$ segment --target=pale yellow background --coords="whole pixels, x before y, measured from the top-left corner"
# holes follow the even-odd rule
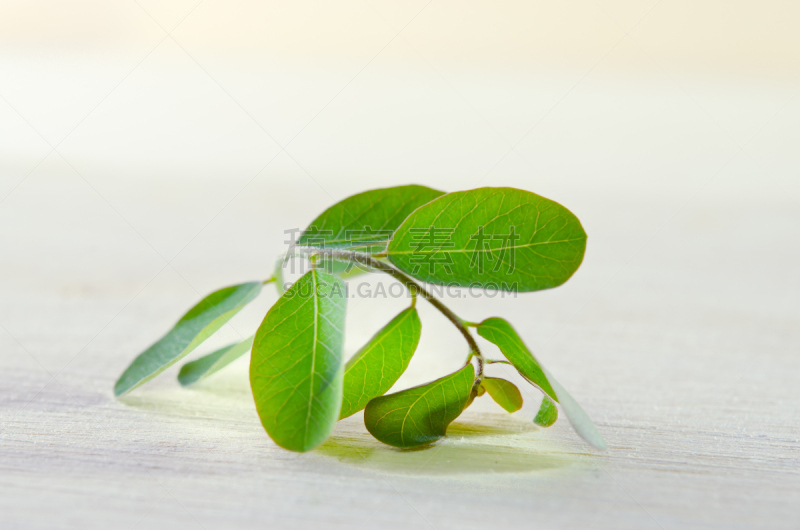
[[[800,2],[697,1],[432,2],[70,1],[0,1],[0,460],[0,527],[27,528],[796,528],[800,519],[798,351],[800,347],[800,94]],[[179,389],[172,370],[119,403],[110,389],[125,365],[200,296],[222,285],[266,277],[284,245],[284,229],[301,228],[329,204],[367,188],[407,183],[454,190],[483,186],[517,186],[562,202],[580,217],[590,237],[583,267],[559,290],[509,297],[447,300],[466,319],[505,315],[596,421],[610,448],[601,454],[580,443],[563,420],[547,431],[531,425],[540,398],[502,365],[493,370],[520,383],[526,403],[521,412],[508,415],[486,399],[479,400],[431,450],[404,453],[381,445],[367,435],[359,414],[339,424],[330,443],[303,456],[278,450],[261,429],[249,393],[245,358],[195,389]],[[454,370],[465,357],[461,337],[438,315],[422,305],[423,339],[399,389]],[[347,350],[351,354],[406,302],[353,299],[349,304]],[[269,290],[201,350],[251,334],[276,296]]]

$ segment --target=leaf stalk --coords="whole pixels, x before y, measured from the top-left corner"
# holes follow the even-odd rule
[[[417,282],[399,270],[384,262],[378,260],[370,255],[356,252],[325,249],[311,249],[307,248],[301,250],[311,255],[318,256],[322,255],[340,259],[349,260],[385,273],[391,276],[405,286],[411,292],[413,297],[419,295],[424,298],[447,318],[461,333],[469,345],[470,351],[467,362],[474,356],[477,362],[476,377],[481,380],[483,374],[484,358],[476,341],[465,325],[466,321],[461,318]]]

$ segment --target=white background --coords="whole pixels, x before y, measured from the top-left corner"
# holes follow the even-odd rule
[[[796,3],[727,1],[408,2],[30,1],[0,0],[0,524],[6,528],[796,528],[800,517],[800,393],[798,389],[800,213],[800,10]],[[470,321],[501,314],[513,322],[539,357],[584,406],[608,442],[608,452],[598,453],[577,440],[564,419],[546,431],[531,424],[540,397],[524,386],[525,409],[510,416],[484,397],[451,426],[448,438],[425,451],[402,452],[379,444],[365,432],[360,414],[340,423],[328,444],[309,454],[278,450],[261,428],[248,390],[246,358],[193,389],[179,389],[174,369],[121,402],[113,400],[111,386],[129,361],[202,296],[219,286],[268,277],[289,228],[302,228],[328,205],[364,189],[416,182],[448,191],[484,186],[516,186],[552,198],[574,211],[590,236],[580,271],[563,288],[509,298],[447,300]],[[464,343],[442,317],[423,306],[423,340],[398,389],[453,371],[465,357]],[[352,299],[349,308],[347,350],[352,353],[406,302]],[[251,334],[276,296],[268,290],[198,353]]]

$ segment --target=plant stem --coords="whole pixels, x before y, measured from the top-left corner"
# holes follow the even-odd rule
[[[346,259],[388,274],[408,288],[414,294],[418,294],[424,298],[454,324],[464,337],[470,347],[470,354],[468,360],[474,356],[477,361],[477,368],[476,375],[478,379],[482,378],[484,362],[484,358],[474,338],[465,325],[465,321],[459,317],[451,310],[414,280],[400,271],[388,264],[375,259],[370,255],[354,252],[323,249],[303,249],[316,255],[324,254],[336,258]]]

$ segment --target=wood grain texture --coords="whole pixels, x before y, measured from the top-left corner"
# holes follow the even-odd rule
[[[129,359],[195,298],[174,273],[159,277],[126,307],[145,280],[112,294],[64,276],[40,289],[7,286],[2,306],[2,450],[0,454],[0,521],[9,528],[261,528],[265,526],[301,528],[484,528],[499,524],[509,528],[529,528],[533,521],[543,528],[795,528],[800,512],[800,467],[798,463],[797,306],[784,306],[779,279],[791,282],[788,267],[763,280],[760,296],[733,293],[729,283],[759,261],[742,253],[737,264],[705,266],[702,256],[732,255],[738,247],[735,236],[702,237],[679,222],[665,229],[663,244],[627,267],[626,274],[598,293],[598,285],[618,264],[599,271],[603,260],[589,260],[585,276],[575,289],[555,290],[549,298],[452,301],[464,315],[503,314],[522,328],[524,337],[593,417],[609,445],[607,453],[594,452],[576,437],[564,419],[545,430],[531,423],[539,404],[536,393],[502,364],[487,369],[518,384],[526,406],[511,416],[483,396],[450,428],[448,436],[429,450],[403,452],[378,443],[364,430],[362,412],[339,423],[332,438],[317,451],[300,455],[281,450],[269,440],[260,426],[247,384],[247,357],[191,389],[180,388],[172,371],[120,401],[112,399],[112,383]],[[428,371],[444,375],[464,358],[458,335],[444,330],[442,338],[425,333],[418,353],[397,389],[421,382]],[[349,322],[348,352],[352,353],[397,311],[398,302],[351,301],[349,318],[360,319],[363,330]],[[217,344],[251,333],[274,295],[265,293]],[[447,329],[447,324],[420,302],[425,329]],[[717,208],[716,214],[734,219],[738,209]],[[208,287],[217,274],[237,272],[223,268],[198,287]],[[765,234],[771,219],[763,210],[760,219]]]

